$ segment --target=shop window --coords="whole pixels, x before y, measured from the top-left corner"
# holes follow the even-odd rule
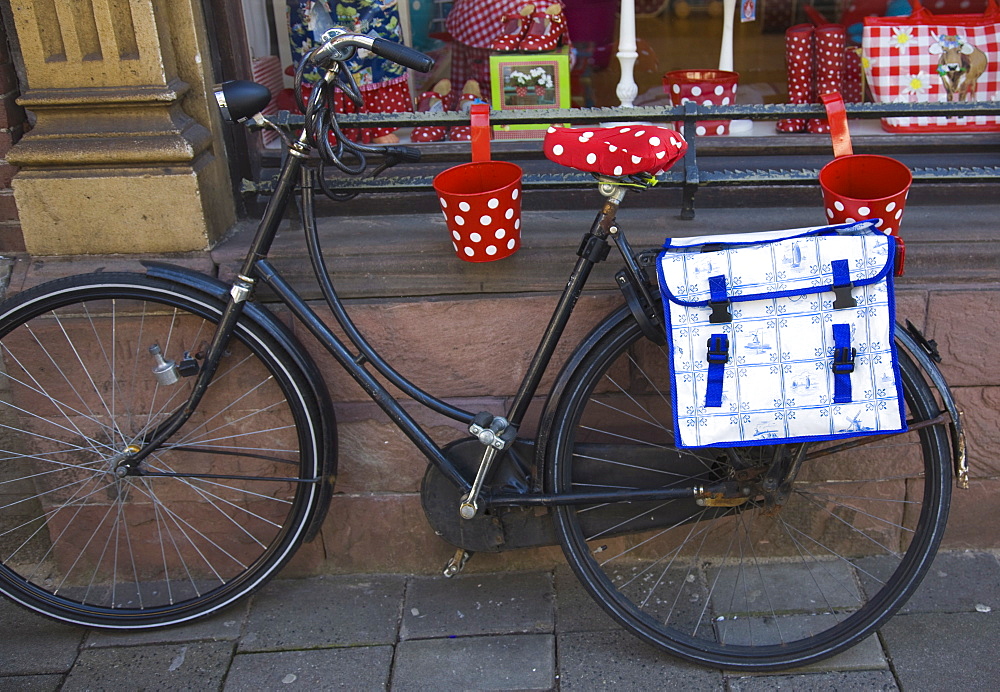
[[[786,30],[794,25],[816,26],[828,20],[843,25],[843,33],[833,37],[833,51],[843,51],[842,91],[848,102],[872,99],[863,84],[859,44],[861,22],[865,16],[909,12],[908,0],[816,0],[809,5],[798,0],[756,0],[754,21],[734,23],[732,68],[738,75],[737,104],[770,104],[808,102],[823,69],[823,60],[817,62],[811,49],[790,50]],[[684,70],[704,71],[718,68],[723,37],[723,0],[635,0],[638,58],[632,75],[638,87],[637,106],[671,105],[671,97],[664,85],[664,74]],[[406,87],[410,103],[420,107],[419,96],[441,86],[442,79],[451,79],[450,98],[443,99],[449,108],[459,107],[469,79],[481,82],[475,96],[491,100],[489,50],[480,42],[471,50],[449,39],[447,17],[466,3],[477,3],[484,32],[503,33],[499,13],[508,5],[516,9],[518,3],[481,0],[400,0],[375,4],[395,5],[404,42],[437,57],[438,65],[431,75],[410,74]],[[572,106],[617,106],[616,90],[621,74],[616,55],[618,1],[612,0],[563,0],[569,35],[573,40],[570,86]],[[288,11],[315,4],[304,0],[241,0],[253,77],[281,95],[270,108],[290,108],[291,73],[297,55],[295,41],[289,38]],[[983,13],[987,0],[925,0],[925,7],[935,12]],[[795,130],[768,121],[734,125],[732,134],[773,135]],[[350,15],[352,2],[321,1],[316,3]],[[860,121],[857,134],[881,133],[878,121]],[[532,3],[538,11],[558,0],[536,0]],[[795,63],[812,62],[804,75]],[[265,135],[265,146],[276,147],[275,139]],[[398,133],[404,141],[410,138],[409,129]],[[818,40],[809,28],[809,41]],[[213,0],[218,4],[236,0]],[[979,98],[997,98],[994,93]]]

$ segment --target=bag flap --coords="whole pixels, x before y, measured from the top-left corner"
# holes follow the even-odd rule
[[[895,240],[877,230],[873,222],[867,221],[856,224],[770,232],[675,239],[669,239],[658,259],[657,268],[661,291],[666,299],[683,306],[707,306],[712,300],[711,277],[725,277],[725,293],[728,300],[736,302],[827,292],[834,286],[834,261],[846,262],[850,283],[858,287],[878,282],[893,271]]]

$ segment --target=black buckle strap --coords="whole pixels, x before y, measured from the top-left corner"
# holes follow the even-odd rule
[[[709,318],[709,322],[713,324],[729,323],[732,322],[732,315],[729,309],[730,301],[726,300],[724,301],[710,301],[708,305],[712,308],[712,312]]]
[[[845,285],[833,286],[833,290],[835,294],[835,300],[833,304],[833,309],[841,309],[857,307],[857,300],[851,295],[851,291],[854,287],[852,282]]]
[[[855,368],[856,348],[850,348],[844,347],[834,349],[834,357],[832,369],[835,374],[849,374],[854,372]]]
[[[708,349],[707,356],[708,363],[713,364],[726,364],[729,359],[729,339],[725,334],[713,335],[708,339],[707,344]]]

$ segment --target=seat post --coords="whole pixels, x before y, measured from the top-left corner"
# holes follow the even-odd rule
[[[590,230],[590,235],[605,238],[611,235],[611,228],[614,224],[618,209],[628,190],[627,186],[603,180],[599,184],[599,193],[605,197],[605,201]]]

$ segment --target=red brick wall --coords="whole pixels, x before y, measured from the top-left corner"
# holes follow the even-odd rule
[[[7,28],[0,18],[0,253],[23,252],[25,248],[17,210],[11,187],[11,179],[18,170],[7,161],[7,155],[11,147],[18,141],[25,131],[26,119],[24,109],[16,104],[16,99],[20,93],[17,75],[9,47]]]

